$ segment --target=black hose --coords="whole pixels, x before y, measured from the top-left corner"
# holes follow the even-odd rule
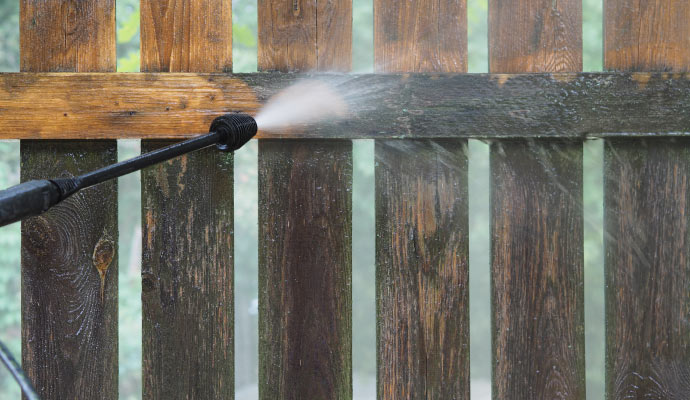
[[[21,367],[14,358],[9,350],[1,340],[0,343],[0,359],[7,368],[21,388],[25,396],[29,400],[38,400],[40,399],[37,393],[29,379],[25,374]]]

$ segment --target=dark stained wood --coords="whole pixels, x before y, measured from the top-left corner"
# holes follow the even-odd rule
[[[386,0],[374,0],[374,39],[375,47],[374,58],[376,71],[381,72],[467,72],[467,11],[466,0],[444,0],[440,1],[428,0],[402,1]]]
[[[492,255],[493,373],[493,398],[550,398],[585,399],[584,351],[584,300],[582,188],[582,144],[578,142],[560,142],[502,141],[491,145]]]
[[[181,1],[176,0],[141,0],[141,70],[152,72],[232,72],[232,0],[222,0]]]
[[[259,392],[260,399],[347,399],[352,397],[351,352],[351,311],[352,303],[351,280],[352,143],[348,141],[326,141],[300,140],[294,141],[266,140],[259,143]]]
[[[617,0],[605,0],[604,5],[604,62],[607,69],[625,71],[687,71],[690,64],[690,52],[688,48],[690,40],[690,3],[682,0],[639,1]]]
[[[435,399],[469,399],[469,244],[466,140],[439,139],[435,140],[376,140],[377,322],[378,354],[378,397],[382,399],[416,398]]]
[[[209,148],[156,166],[142,173],[143,258],[142,263],[143,337],[143,397],[147,399],[234,399],[234,266],[233,155]],[[164,80],[167,72],[223,72],[231,69],[231,37],[232,25],[230,0],[205,0],[189,2],[168,0],[147,0],[142,3],[141,29],[142,33],[142,71],[159,73]],[[186,95],[202,90],[198,81],[189,85],[177,104],[180,109],[196,112],[203,106],[194,103]],[[142,152],[173,143],[169,141],[142,141]],[[200,96],[210,103],[216,102],[216,94],[207,92]],[[210,76],[205,82],[215,82]],[[168,118],[159,115],[158,120]]]
[[[343,120],[326,122],[300,129],[259,132],[258,138],[478,138],[561,137],[580,138],[622,136],[690,135],[690,75],[686,73],[571,73],[508,75],[500,74],[428,74],[358,75],[261,73],[229,75],[144,73],[140,74],[38,74],[0,73],[0,139],[25,138],[41,139],[62,138],[186,138],[207,132],[213,118],[229,111],[241,111],[255,114],[263,103],[286,87],[301,79],[316,79],[335,86],[348,102],[350,115]],[[356,95],[365,88],[370,93],[363,97]]]
[[[304,72],[309,70],[346,72],[351,69],[352,35],[352,0],[309,1],[305,0],[258,0],[258,69],[264,71]]]
[[[110,72],[115,70],[116,62],[116,23],[115,0],[20,0],[20,70],[26,72]]]
[[[42,215],[22,222],[22,364],[42,399],[116,399],[118,395],[118,349],[117,282],[118,271],[117,181],[112,181],[78,193]],[[115,2],[111,0],[66,1],[56,0],[20,0],[20,67],[23,72],[74,71],[115,71]],[[115,140],[101,141],[22,141],[21,146],[21,180],[80,174],[117,161],[117,146]]]
[[[233,155],[209,148],[183,156],[142,171],[143,258],[142,263],[143,342],[143,395],[145,399],[214,398],[232,399],[234,395],[233,274]],[[142,141],[142,151],[149,151],[170,143],[166,141]]]
[[[42,215],[22,221],[22,358],[23,366],[42,399],[116,399],[118,392],[118,336],[117,185],[114,180],[79,192]],[[78,175],[118,161],[114,141],[21,141],[21,181],[54,177]]]
[[[690,315],[690,256],[688,252],[690,241],[690,226],[688,216],[690,201],[690,141],[686,138],[647,140],[620,139],[609,140],[605,147],[605,233],[607,344],[606,360],[607,368],[606,390],[609,399],[643,398],[656,399],[681,399],[690,397],[690,330],[687,325]]]
[[[376,164],[377,344],[377,394],[380,399],[418,398],[435,399],[469,398],[469,247],[466,140],[457,138],[441,140],[377,140],[375,150]],[[467,73],[467,16],[465,0],[416,0],[412,1],[376,0],[374,4],[375,35],[374,40],[376,72],[391,72]],[[422,137],[425,127],[414,124],[402,130],[378,119],[371,124],[378,129],[391,129],[392,136]],[[425,114],[425,107],[410,107],[411,114]],[[391,108],[390,97],[382,97],[383,110]],[[427,105],[435,103],[435,95],[424,100]],[[406,75],[401,83],[406,86],[409,79]],[[437,119],[431,124],[444,123]]]
[[[493,390],[493,398],[584,399],[586,394],[585,381],[582,177],[582,141],[535,140],[530,142],[498,141],[491,146],[492,312]],[[574,72],[582,69],[582,2],[577,0],[554,1],[546,0],[489,0],[489,64],[491,73],[526,72]],[[552,127],[557,130],[566,128],[557,124]]]
[[[605,191],[606,343],[606,390],[608,399],[646,398],[653,399],[682,399],[690,397],[690,297],[690,267],[688,251],[690,144],[686,138],[649,140],[608,140],[605,144]],[[687,22],[690,15],[690,5],[684,1],[668,0],[634,3],[617,0],[606,0],[604,25],[606,34],[604,64],[607,69],[687,72],[690,68],[690,29]]]
[[[259,396],[261,400],[283,399],[348,399],[352,397],[352,303],[351,299],[352,263],[351,249],[352,215],[352,143],[348,141],[299,140],[294,142],[269,140],[259,142]],[[352,18],[352,0],[311,1],[299,0],[258,0],[258,66],[260,70],[297,71],[349,70],[351,65]],[[322,137],[331,138],[331,131],[323,130]]]

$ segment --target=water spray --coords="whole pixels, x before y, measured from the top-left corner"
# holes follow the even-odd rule
[[[210,126],[210,133],[162,148],[125,161],[102,168],[76,177],[34,180],[19,184],[0,192],[0,227],[26,218],[41,214],[80,190],[124,175],[196,150],[215,145],[220,151],[234,151],[240,148],[250,140],[257,132],[257,123],[251,116],[241,113],[233,113],[221,116],[215,119]]]

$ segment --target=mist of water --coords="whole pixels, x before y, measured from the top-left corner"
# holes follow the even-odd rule
[[[375,82],[355,76],[332,75],[334,76],[322,76],[317,79],[302,80],[283,90],[271,98],[258,113],[255,118],[259,129],[265,133],[276,132],[293,127],[311,125],[322,123],[330,123],[353,116],[359,112],[365,111],[369,112],[376,108],[383,89],[388,87],[380,82]]]

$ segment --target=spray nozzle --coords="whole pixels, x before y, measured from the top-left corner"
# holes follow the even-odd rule
[[[210,132],[216,132],[222,135],[219,141],[216,145],[219,150],[224,151],[233,151],[239,149],[251,139],[257,132],[257,122],[250,116],[243,113],[231,113],[217,117],[212,123],[210,127]]]

